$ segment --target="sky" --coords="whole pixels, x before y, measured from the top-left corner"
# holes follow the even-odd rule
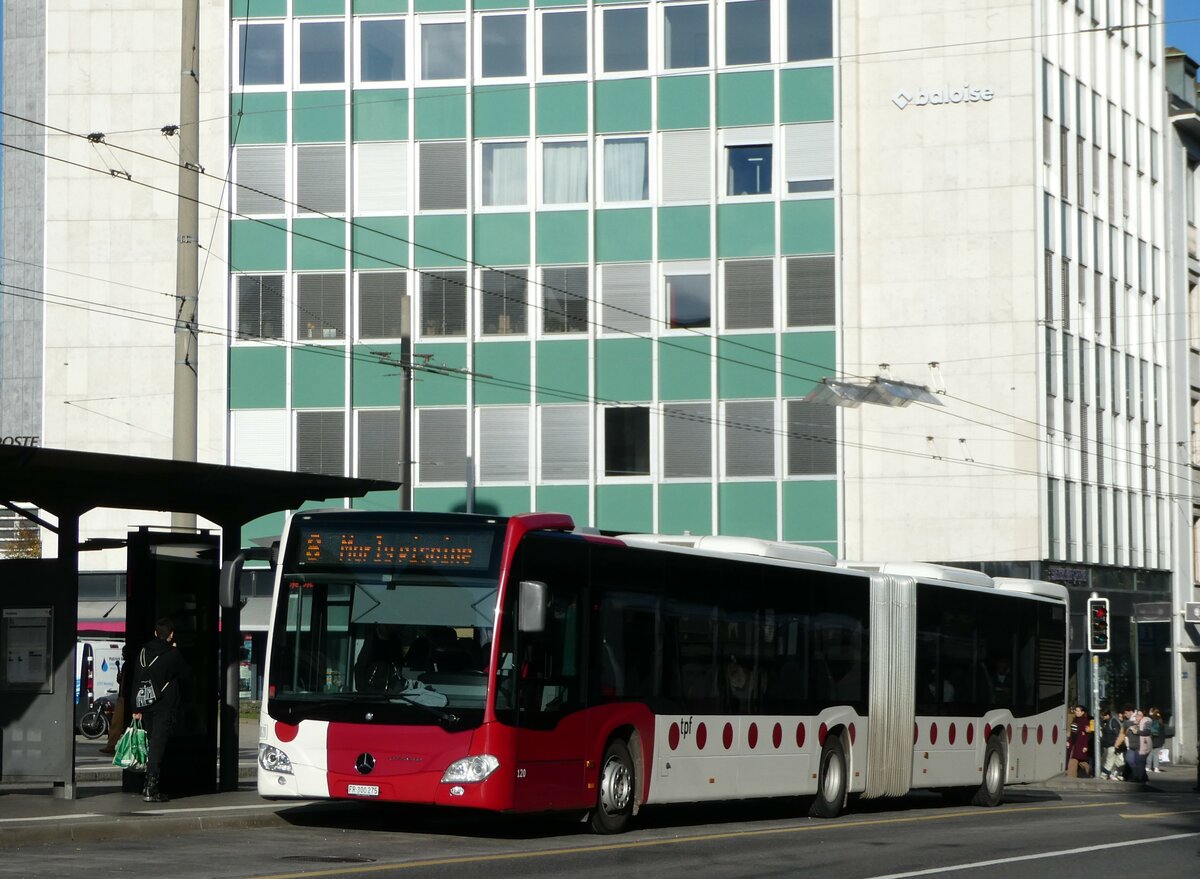
[[[1166,0],[1165,8],[1166,30],[1166,44],[1184,51],[1194,59],[1200,60],[1200,0]]]

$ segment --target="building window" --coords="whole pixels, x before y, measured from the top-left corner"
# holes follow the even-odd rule
[[[365,272],[358,275],[359,309],[358,307],[359,339],[400,338],[403,333],[403,321],[407,292],[407,273],[401,272]]]
[[[602,306],[600,332],[642,334],[650,331],[651,289],[651,268],[649,263],[626,263],[600,266],[600,283]]]
[[[580,266],[546,268],[542,270],[543,333],[550,334],[587,332],[588,320],[588,268]]]
[[[311,21],[299,23],[299,72],[298,82],[303,85],[343,83],[345,75],[345,54],[344,23],[339,21]]]
[[[775,446],[774,401],[765,400],[726,402],[724,423],[725,443],[725,476],[730,477],[775,477]]]
[[[239,339],[282,339],[284,327],[283,308],[283,275],[241,275],[236,277],[237,305],[237,335]]]
[[[832,57],[832,0],[786,0],[787,30],[787,61],[803,61]]]
[[[837,469],[836,415],[837,407],[800,400],[788,400],[787,405],[787,476],[811,476],[836,475]]]
[[[788,193],[828,192],[834,188],[834,125],[831,121],[784,126],[786,151],[784,164]]]
[[[481,148],[481,197],[483,206],[522,206],[526,204],[527,178],[526,142],[482,143]]]
[[[662,132],[659,136],[661,160],[660,184],[662,202],[672,202],[704,201],[711,197],[712,187],[712,144],[708,129]]]
[[[731,261],[724,263],[724,327],[729,330],[748,329],[769,329],[773,327],[774,278],[773,263],[769,260],[753,260]]]
[[[669,268],[664,275],[664,284],[666,300],[667,324],[671,329],[687,329],[706,328],[712,326],[711,313],[711,276],[706,270],[693,273]]]
[[[246,23],[239,26],[238,81],[244,86],[283,85],[285,67],[284,60],[284,25],[280,23]]]
[[[712,427],[713,423],[709,402],[664,404],[662,408],[663,414],[663,477],[668,479],[675,478],[712,478]]]
[[[586,142],[580,141],[544,143],[542,147],[542,204],[574,204],[585,203],[588,199],[588,151]]]
[[[478,436],[479,482],[529,482],[529,410],[525,407],[481,407],[478,411]]]
[[[589,469],[589,406],[557,405],[541,407],[541,480],[546,481],[583,481],[588,479]]]
[[[236,147],[235,154],[236,161],[235,212],[244,216],[267,216],[282,215],[286,213],[286,147],[281,146]]]
[[[513,78],[526,76],[526,16],[522,14],[486,15],[480,18],[480,69],[483,78]]]
[[[602,9],[603,33],[603,72],[610,73],[648,70],[647,8],[643,7]]]
[[[296,213],[341,214],[346,212],[346,194],[345,147],[341,144],[314,144],[296,146]]]
[[[542,66],[541,73],[545,76],[569,75],[586,73],[588,68],[587,17],[586,12],[544,12],[541,17],[542,33]]]
[[[603,412],[604,446],[604,476],[611,477],[648,476],[650,472],[650,448],[649,411],[647,407],[625,406],[605,408]]]
[[[603,145],[604,201],[609,202],[629,202],[646,201],[649,197],[648,160],[648,138],[644,137],[629,138],[612,138],[605,140]]]
[[[461,336],[466,334],[466,272],[458,270],[440,270],[422,274],[420,284],[421,326],[423,336]]]
[[[302,411],[296,413],[296,472],[335,476],[343,476],[345,472],[345,416],[343,411]]]
[[[480,299],[481,335],[521,335],[527,333],[527,307],[528,285],[527,271],[523,269],[506,269],[502,270],[483,270],[480,279]]]
[[[764,195],[772,193],[772,145],[767,144],[728,146],[726,150],[727,157],[726,174],[726,194],[730,196],[757,195]]]
[[[298,338],[303,341],[330,341],[343,339],[345,335],[345,276],[340,273],[304,274],[296,276],[297,290],[297,318]]]
[[[409,200],[408,187],[409,146],[406,142],[356,142],[355,191],[355,215],[407,213]]]
[[[709,66],[709,8],[707,4],[676,4],[663,5],[663,28],[664,68],[671,69],[705,67]]]
[[[465,22],[430,22],[421,24],[421,78],[425,80],[442,80],[463,79],[465,75]]]
[[[786,263],[786,291],[787,327],[827,326],[835,324],[836,302],[836,261],[833,255],[787,258]]]
[[[466,455],[466,411],[461,408],[433,409],[425,408],[416,411],[417,463],[418,480],[423,483],[460,483],[465,481]]]
[[[771,57],[770,0],[739,0],[732,2],[726,1],[725,8],[725,64],[729,66],[764,63],[770,63]]]
[[[406,24],[405,19],[363,19],[359,21],[360,30],[359,49],[360,56],[359,65],[360,80],[365,83],[384,82],[403,82],[406,78],[405,36]]]
[[[466,143],[461,141],[447,142],[426,142],[420,144],[420,164],[419,197],[421,210],[461,210],[466,208]]]
[[[404,454],[401,435],[403,414],[396,410],[363,409],[357,412],[357,477],[362,478],[400,481]]]

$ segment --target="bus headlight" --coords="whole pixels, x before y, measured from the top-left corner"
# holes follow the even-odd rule
[[[289,757],[284,751],[264,743],[259,743],[259,763],[262,768],[271,772],[289,774],[293,773],[292,765]]]
[[[489,754],[484,754],[461,759],[451,764],[446,770],[442,778],[442,783],[475,783],[483,781],[498,768],[500,764],[498,758]]]

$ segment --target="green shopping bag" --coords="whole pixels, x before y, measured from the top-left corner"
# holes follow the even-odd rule
[[[148,736],[139,719],[134,719],[119,740],[115,748],[113,764],[122,768],[135,769],[140,769],[145,766],[148,754]]]

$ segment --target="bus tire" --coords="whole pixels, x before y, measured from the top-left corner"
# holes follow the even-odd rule
[[[591,811],[589,823],[593,831],[600,834],[614,834],[625,830],[632,816],[635,797],[636,775],[626,742],[615,738],[608,746],[600,766],[596,807]]]
[[[1003,748],[997,737],[993,736],[988,742],[985,749],[982,781],[971,798],[972,805],[983,807],[994,807],[1000,804],[1003,794],[1005,774],[1005,758]]]
[[[810,817],[831,818],[837,817],[843,809],[846,800],[848,780],[847,761],[841,739],[831,734],[826,740],[821,752],[818,775],[818,787],[816,797],[809,811]]]

